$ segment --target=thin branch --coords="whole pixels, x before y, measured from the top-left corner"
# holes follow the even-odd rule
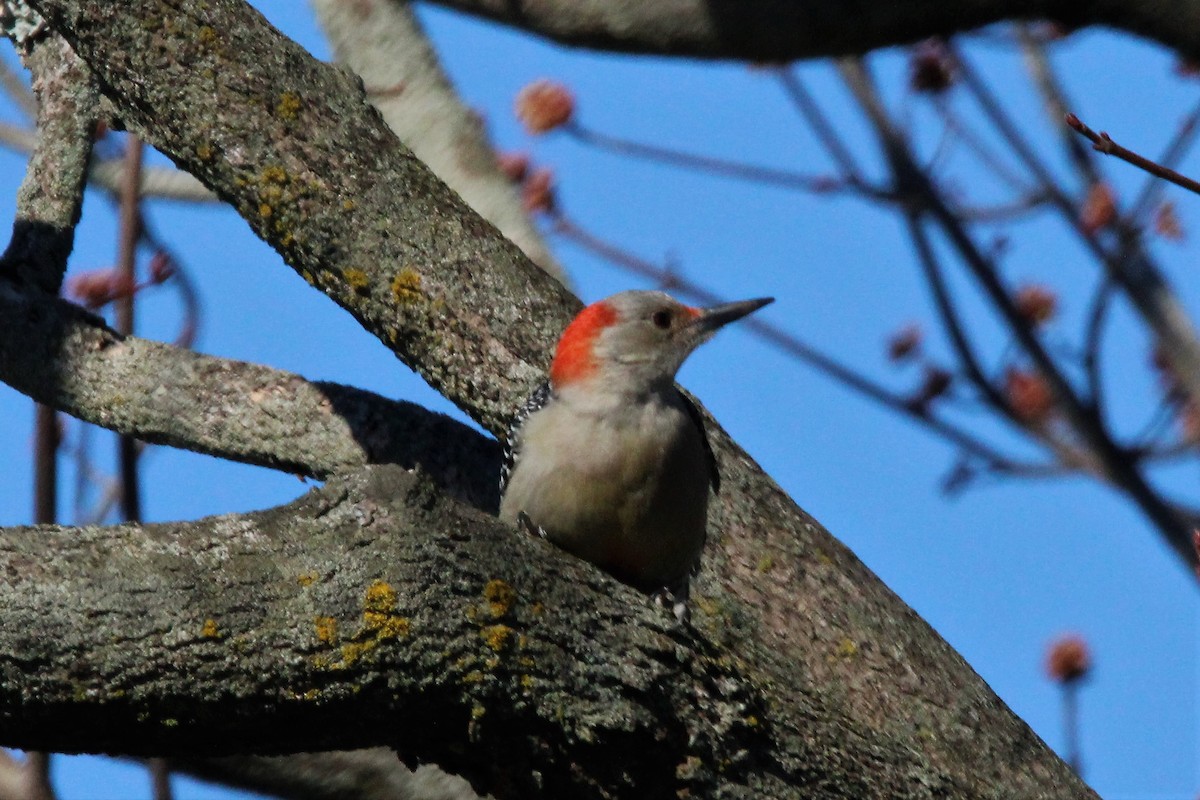
[[[1023,196],[1004,203],[986,206],[969,206],[955,201],[954,206],[955,213],[966,222],[982,224],[993,224],[1011,222],[1040,209],[1048,203],[1049,198],[1043,191],[1034,190]]]
[[[972,128],[961,120],[944,98],[938,97],[933,104],[944,125],[965,143],[981,164],[989,169],[991,173],[999,178],[1012,190],[1027,196],[1042,196],[1043,192],[1031,188],[1026,180],[1017,175],[1010,166],[1003,161],[982,138],[977,135]]]
[[[789,99],[801,116],[813,130],[819,140],[846,178],[860,185],[867,185],[863,173],[853,155],[819,105],[806,87],[793,67],[787,66],[774,71]]]
[[[518,189],[500,170],[485,127],[478,114],[461,99],[443,69],[437,53],[424,32],[412,4],[393,0],[314,0],[310,4],[338,60],[360,76],[367,87],[396,87],[398,91],[368,91],[367,98],[379,111],[388,125],[430,168],[480,214],[518,245],[532,260],[565,285],[567,279],[563,269],[548,248],[522,204]]]
[[[1184,156],[1194,141],[1197,133],[1200,132],[1200,103],[1198,103],[1179,125],[1158,162],[1166,168],[1173,168]],[[1154,176],[1148,176],[1128,215],[1135,223],[1147,219],[1151,213],[1166,184]]]
[[[117,272],[131,288],[116,300],[116,330],[123,338],[132,335],[135,327],[135,311],[136,261],[137,245],[141,238],[139,203],[140,174],[143,157],[143,145],[139,138],[130,134],[126,142],[125,170],[119,198],[119,238],[117,260]],[[141,522],[140,480],[137,466],[138,448],[136,440],[128,435],[118,434],[119,470],[121,489],[121,507],[125,521]]]
[[[594,131],[571,121],[560,129],[579,142],[622,155],[640,158],[650,161],[689,169],[707,174],[760,184],[820,194],[847,193],[860,195],[875,200],[888,200],[886,192],[859,182],[851,175],[841,178],[818,175],[807,175],[785,170],[748,164],[724,159],[681,152],[669,148],[637,142]]]
[[[935,220],[1053,392],[1058,408],[1087,446],[1105,478],[1120,488],[1140,506],[1176,553],[1190,565],[1193,558],[1189,527],[1178,509],[1166,502],[1148,483],[1135,462],[1110,437],[1096,409],[1081,399],[1070,382],[1041,343],[1029,322],[1016,307],[1009,291],[963,227],[961,221],[950,211],[928,179],[917,166],[903,139],[890,123],[865,64],[860,59],[843,59],[839,64],[848,86],[873,124],[895,173],[897,186],[906,188],[913,201]]]
[[[20,293],[0,281],[0,379],[21,392],[80,419],[150,442],[189,449],[238,461],[321,478],[365,463],[419,464],[452,494],[487,509],[495,505],[494,473],[498,456],[494,445],[465,426],[413,404],[388,400],[371,393],[331,383],[309,382],[296,374],[252,364],[202,355],[164,344],[133,337],[121,338],[101,320],[71,304],[29,292]]]
[[[907,230],[917,252],[919,262],[934,298],[934,303],[943,327],[971,383],[994,411],[1011,421],[1016,420],[1016,416],[1007,400],[987,376],[976,354],[955,306],[936,255],[915,210],[905,215]]]
[[[1064,121],[1069,105],[1064,88],[1058,78],[1050,61],[1044,42],[1037,39],[1031,32],[1028,23],[1017,23],[1016,35],[1029,67],[1030,72],[1041,95],[1051,123],[1059,134],[1069,159],[1082,179],[1084,186],[1092,186],[1102,182],[1103,178],[1091,154],[1070,131]]]
[[[1109,275],[1104,275],[1089,304],[1084,339],[1084,352],[1082,360],[1089,389],[1089,402],[1102,413],[1104,408],[1103,382],[1100,373],[1100,357],[1103,335],[1115,289],[1113,281]]]
[[[1072,112],[1065,115],[1066,124],[1083,136],[1093,142],[1093,148],[1102,153],[1116,157],[1154,176],[1175,184],[1193,193],[1200,194],[1200,183],[1118,144],[1105,132],[1097,133],[1085,124]]]

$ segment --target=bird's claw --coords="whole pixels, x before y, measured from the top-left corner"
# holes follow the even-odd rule
[[[543,528],[535,524],[525,511],[519,511],[517,517],[518,524],[528,533],[536,538],[547,539],[547,533]]]

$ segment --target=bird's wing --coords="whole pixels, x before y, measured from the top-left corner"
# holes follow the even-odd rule
[[[717,464],[705,426],[702,414],[692,400],[685,394],[680,391],[680,397],[687,412],[699,430],[709,467],[710,475],[710,484],[715,495],[720,492],[720,476]]]
[[[552,392],[548,382],[542,382],[531,394],[517,411],[515,416],[508,429],[503,446],[503,457],[499,480],[499,489],[502,497],[504,493],[512,470],[520,453],[521,439],[521,429],[528,416],[544,407],[550,399]]]

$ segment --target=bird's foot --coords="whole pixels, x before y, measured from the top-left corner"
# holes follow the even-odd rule
[[[526,512],[520,511],[517,516],[518,525],[531,535],[537,538],[546,539],[547,535],[546,531],[541,527],[535,524],[530,518]]]
[[[685,577],[677,583],[659,588],[652,593],[651,598],[658,607],[670,609],[675,617],[679,624],[687,626],[690,621],[690,610],[688,605],[689,597],[689,578]]]

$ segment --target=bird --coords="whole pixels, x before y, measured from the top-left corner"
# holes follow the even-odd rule
[[[676,374],[689,355],[721,328],[773,302],[773,298],[759,298],[704,307],[688,306],[659,291],[629,290],[591,304],[578,313],[559,338],[547,380],[537,386],[516,413],[506,436],[500,478],[500,518],[517,524],[651,596],[660,605],[671,608],[681,625],[689,622],[688,589],[705,544],[709,490],[720,491],[720,476],[700,411],[675,383]]]

